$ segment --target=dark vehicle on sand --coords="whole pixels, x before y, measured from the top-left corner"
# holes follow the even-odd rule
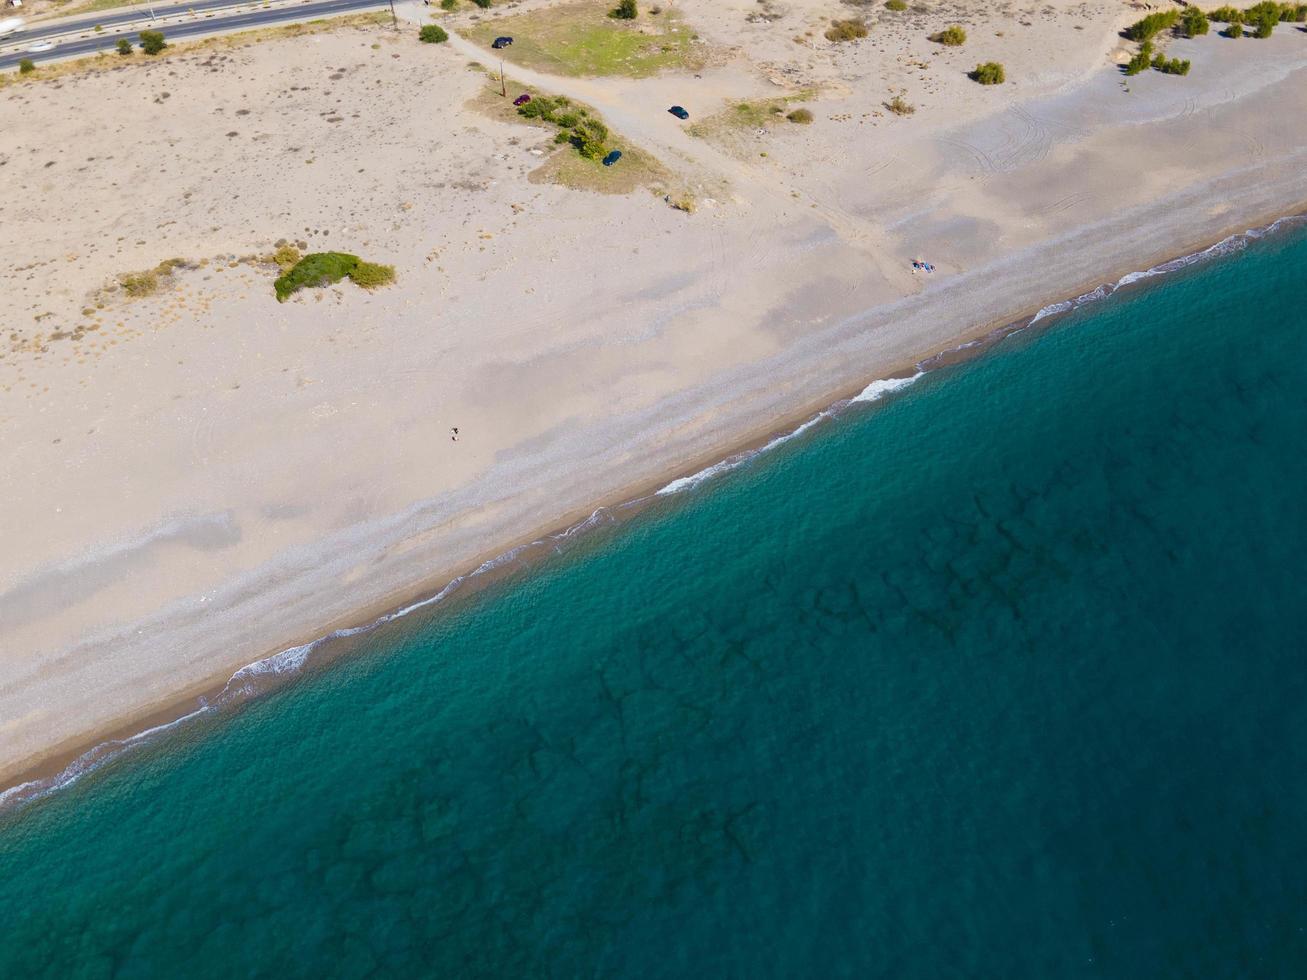
[[[675,105],[669,108],[668,112],[673,115],[682,120],[688,119],[689,113],[682,107],[678,105]]]
[[[494,39],[492,45],[492,49],[502,49],[512,45],[513,43],[513,38],[508,36],[501,36]]]
[[[619,150],[612,150],[603,158],[602,162],[604,166],[609,167],[616,163],[622,156],[622,152]]]
[[[513,102],[514,106],[519,107],[526,104],[532,100],[531,94],[523,93],[516,98]]]

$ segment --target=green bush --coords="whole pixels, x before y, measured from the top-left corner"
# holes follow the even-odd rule
[[[959,26],[953,25],[935,34],[928,36],[930,41],[947,46],[961,46],[966,42],[967,36],[965,30]]]
[[[349,275],[361,260],[356,256],[344,252],[310,253],[274,281],[274,289],[279,302],[283,302],[298,289],[309,287],[323,287],[337,282]]]
[[[884,6],[888,9],[895,12],[901,12],[907,10],[908,4],[903,0],[886,0]]]
[[[617,19],[633,20],[637,18],[638,13],[636,0],[619,0],[618,5],[609,12],[610,17]]]
[[[325,287],[347,277],[362,288],[371,289],[394,282],[395,276],[394,267],[364,261],[352,254],[336,252],[325,252],[306,255],[275,281],[274,288],[278,301],[283,302],[298,289],[310,287]]]
[[[117,53],[122,56],[130,56],[133,52],[133,47],[131,41],[127,38],[120,38],[117,42],[116,47]]]
[[[1182,29],[1185,36],[1192,38],[1208,34],[1210,27],[1208,17],[1202,10],[1195,6],[1189,6],[1184,11],[1182,17]]]
[[[786,115],[787,120],[793,123],[806,125],[812,123],[814,119],[812,112],[805,108],[797,108]]]
[[[868,25],[861,19],[848,19],[846,20],[832,20],[831,25],[825,32],[826,39],[835,42],[842,42],[865,38],[869,32]]]
[[[492,5],[492,0],[471,0],[475,5],[482,9],[487,9]]]
[[[419,33],[419,41],[426,43],[441,43],[448,40],[448,34],[441,26],[432,24],[421,27]]]
[[[1220,33],[1224,36],[1230,38],[1241,38],[1243,35],[1243,26],[1240,20],[1231,20],[1228,24],[1226,29]]]
[[[457,8],[458,0],[440,0],[439,6],[446,11],[451,11]]]
[[[1148,69],[1152,65],[1154,53],[1151,41],[1145,41],[1138,52],[1131,58],[1124,68],[1124,74],[1128,76],[1134,76]]]
[[[20,74],[27,74],[36,70],[36,64],[30,59],[24,58],[19,61],[19,70]]]
[[[143,51],[148,55],[156,55],[164,50],[167,46],[164,34],[158,31],[142,31],[139,36],[140,44]]]
[[[1191,65],[1190,61],[1176,58],[1168,59],[1159,54],[1154,60],[1153,68],[1163,73],[1183,76],[1189,73]]]
[[[1126,37],[1137,42],[1147,41],[1151,39],[1163,30],[1172,28],[1179,22],[1181,15],[1181,10],[1169,10],[1150,14],[1128,27],[1125,32]]]
[[[1005,80],[1005,71],[1002,64],[993,62],[978,64],[974,70],[968,73],[968,77],[982,85],[991,85],[1002,84]]]
[[[529,119],[540,119],[544,121],[562,125],[561,120],[554,115],[571,104],[565,97],[536,96],[529,102],[517,108],[519,115]],[[569,117],[575,114],[569,113]]]
[[[1242,12],[1236,8],[1226,5],[1211,11],[1206,15],[1213,21],[1223,23],[1238,23],[1242,22]]]

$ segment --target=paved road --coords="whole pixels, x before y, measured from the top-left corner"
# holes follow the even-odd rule
[[[0,42],[7,44],[16,39],[23,42],[32,43],[39,39],[91,31],[96,25],[106,29],[150,18],[150,6],[134,6],[125,9],[111,10],[74,19],[66,19],[52,22],[38,21],[19,33],[7,36]],[[153,4],[154,15],[161,19],[191,12],[202,13],[232,7],[257,5],[260,0],[198,0],[194,3]]]
[[[295,21],[301,21],[384,7],[389,0],[304,0],[304,2],[268,9],[246,9],[181,23],[165,24],[159,27],[170,41],[201,35],[224,33]],[[55,41],[55,47],[46,52],[28,53],[25,48],[39,37],[55,32],[52,24],[47,34],[41,35],[34,31],[6,37],[4,43],[19,43],[21,47],[0,56],[0,69],[15,67],[22,58],[31,58],[35,63],[113,50],[118,37],[128,37],[136,41],[139,30],[150,29],[148,12],[138,7],[128,15],[118,15],[116,21],[106,17],[90,21],[105,27],[105,31],[92,37],[71,39],[63,42]],[[196,4],[167,8],[175,13],[192,9],[199,11],[233,6],[231,0],[202,0]],[[130,29],[115,31],[107,29],[115,25],[131,24]],[[162,15],[163,7],[155,7],[156,13]],[[57,33],[66,33],[66,23]]]

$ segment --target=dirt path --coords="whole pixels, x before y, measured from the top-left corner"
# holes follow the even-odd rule
[[[509,87],[533,87],[584,102],[600,112],[610,127],[668,163],[677,162],[688,176],[710,186],[721,185],[728,189],[731,198],[763,223],[780,220],[784,211],[797,205],[809,209],[822,218],[846,243],[865,252],[878,273],[907,294],[920,290],[920,282],[909,273],[902,257],[895,254],[885,233],[874,224],[851,213],[837,201],[814,198],[809,191],[764,168],[753,167],[690,135],[682,124],[667,112],[672,88],[700,81],[681,79],[580,78],[556,75],[504,64]],[[452,49],[482,64],[495,65],[495,54],[446,28]],[[402,16],[416,23],[425,23],[422,6],[414,2],[396,5]],[[731,93],[710,90],[708,105],[728,98]]]

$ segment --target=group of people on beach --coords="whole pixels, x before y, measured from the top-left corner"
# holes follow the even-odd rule
[[[913,260],[912,265],[914,271],[919,271],[932,272],[936,270],[933,264],[919,260]]]

